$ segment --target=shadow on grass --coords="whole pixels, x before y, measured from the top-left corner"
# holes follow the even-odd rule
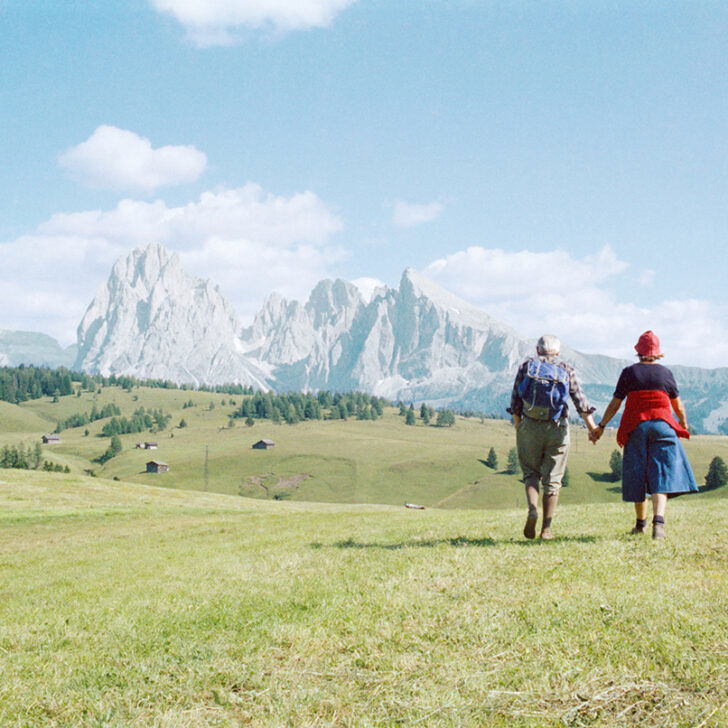
[[[613,477],[612,473],[601,473],[587,472],[587,474],[593,481],[603,483],[612,483],[616,482]]]
[[[317,542],[309,544],[310,548],[317,549],[325,548],[354,549],[367,549],[398,550],[408,548],[431,548],[443,545],[447,545],[455,547],[491,547],[501,545],[512,545],[531,546],[549,543],[592,543],[598,540],[595,536],[567,536],[563,537],[556,537],[553,541],[545,542],[538,540],[514,539],[507,539],[500,541],[487,537],[483,538],[455,537],[451,538],[420,540],[413,540],[394,543],[372,543],[358,542],[351,538],[329,544]]]

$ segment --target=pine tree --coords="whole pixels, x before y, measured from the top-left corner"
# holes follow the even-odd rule
[[[711,490],[725,486],[728,482],[728,468],[722,458],[718,456],[715,456],[710,463],[708,471],[705,477],[705,490]]]
[[[413,406],[409,406],[411,407],[406,411],[405,422],[406,425],[415,425],[416,421],[415,414]]]
[[[40,443],[36,442],[34,448],[32,459],[32,463],[31,464],[34,469],[38,469],[40,466],[42,458],[42,449]]]
[[[111,439],[109,447],[109,451],[112,453],[112,457],[117,455],[122,449],[122,443],[118,435],[113,435]]]
[[[516,448],[512,448],[508,451],[506,469],[505,473],[514,474],[518,473],[519,469],[519,465],[518,456]]]
[[[612,480],[616,482],[622,478],[622,467],[623,461],[621,452],[618,450],[614,450],[611,454],[609,464],[612,476]]]
[[[495,470],[498,466],[498,462],[497,455],[493,447],[491,447],[488,454],[486,461],[486,465],[491,468]]]

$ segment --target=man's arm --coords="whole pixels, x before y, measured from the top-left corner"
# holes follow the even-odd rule
[[[515,426],[517,427],[522,417],[523,406],[523,402],[519,392],[521,383],[525,375],[527,362],[524,362],[519,368],[517,372],[512,391],[511,396],[510,406],[507,410],[511,415]]]
[[[595,443],[594,435],[596,434],[599,428],[597,428],[593,418],[594,407],[591,407],[582,388],[581,383],[574,369],[570,367],[568,368],[569,376],[569,393],[573,403],[577,411],[584,421],[588,429],[590,440]]]

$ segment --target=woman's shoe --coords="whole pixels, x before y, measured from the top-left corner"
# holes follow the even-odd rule
[[[536,533],[536,525],[538,518],[537,511],[536,513],[529,512],[524,528],[523,533],[524,537],[528,539],[535,539]]]
[[[656,540],[660,539],[664,539],[666,537],[664,523],[653,523],[652,530],[652,538]]]

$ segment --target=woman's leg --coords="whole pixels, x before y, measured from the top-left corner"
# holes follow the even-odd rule
[[[664,520],[665,511],[667,500],[667,493],[654,493],[651,495],[653,511],[653,522],[652,537],[655,539],[660,539],[665,537]]]
[[[644,534],[646,529],[647,507],[647,442],[644,423],[631,432],[628,442],[624,445],[622,480],[622,497],[624,501],[634,502],[636,520],[630,534]]]
[[[647,519],[647,507],[648,503],[646,498],[644,501],[634,503],[636,520],[635,525],[630,533],[634,534],[640,534],[645,532]]]
[[[664,518],[667,500],[667,493],[655,493],[651,495],[653,511],[653,517],[660,517]],[[647,504],[645,500],[645,516],[647,511]]]

